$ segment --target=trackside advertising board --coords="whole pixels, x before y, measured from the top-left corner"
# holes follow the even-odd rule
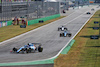
[[[8,26],[7,25],[7,21],[3,22],[0,22],[0,27]]]

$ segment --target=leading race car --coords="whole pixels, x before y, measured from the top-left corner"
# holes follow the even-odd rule
[[[70,37],[73,35],[68,31],[63,31],[65,32],[60,33],[60,37],[68,37],[66,36]]]
[[[62,27],[58,27],[58,31],[59,31],[62,30],[60,31],[68,30],[65,26],[60,26]]]
[[[27,53],[36,52],[34,51],[42,52],[43,50],[43,48],[41,44],[39,43],[28,43],[28,45],[25,45],[20,48],[19,49],[14,47],[11,52],[12,53]]]
[[[92,8],[91,11],[94,11],[94,8]]]
[[[85,13],[88,14],[92,14],[89,12]]]

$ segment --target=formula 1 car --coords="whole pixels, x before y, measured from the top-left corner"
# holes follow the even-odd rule
[[[43,48],[41,44],[39,43],[28,43],[28,45],[25,45],[20,48],[19,49],[14,47],[11,52],[14,53],[31,53],[36,51],[41,52],[43,51]]]
[[[89,12],[85,13],[88,14],[92,14]]]
[[[60,33],[60,37],[68,37],[66,36],[70,37],[73,35],[68,31],[63,31],[65,32]]]
[[[62,30],[60,31],[68,30],[65,26],[61,26],[63,27],[58,27],[58,31],[59,31]]]
[[[92,8],[91,11],[94,11],[94,8]]]

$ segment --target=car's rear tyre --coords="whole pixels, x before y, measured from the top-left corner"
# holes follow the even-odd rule
[[[64,28],[64,30],[69,30],[66,28]]]
[[[60,30],[58,27],[58,32]]]
[[[71,37],[71,34],[68,34],[68,37]]]
[[[41,46],[39,46],[38,49],[39,52],[42,52],[43,51],[43,47]]]
[[[64,37],[64,33],[62,33],[63,38]]]

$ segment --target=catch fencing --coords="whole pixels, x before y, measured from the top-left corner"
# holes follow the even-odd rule
[[[60,13],[59,2],[50,2],[36,1],[31,1],[27,2],[29,1],[21,2],[17,1],[19,2],[1,2],[0,5],[0,21],[6,21],[11,20],[15,17],[20,17],[20,18],[24,17],[28,19],[26,20],[31,20],[39,18],[41,18],[53,15],[58,14]]]

